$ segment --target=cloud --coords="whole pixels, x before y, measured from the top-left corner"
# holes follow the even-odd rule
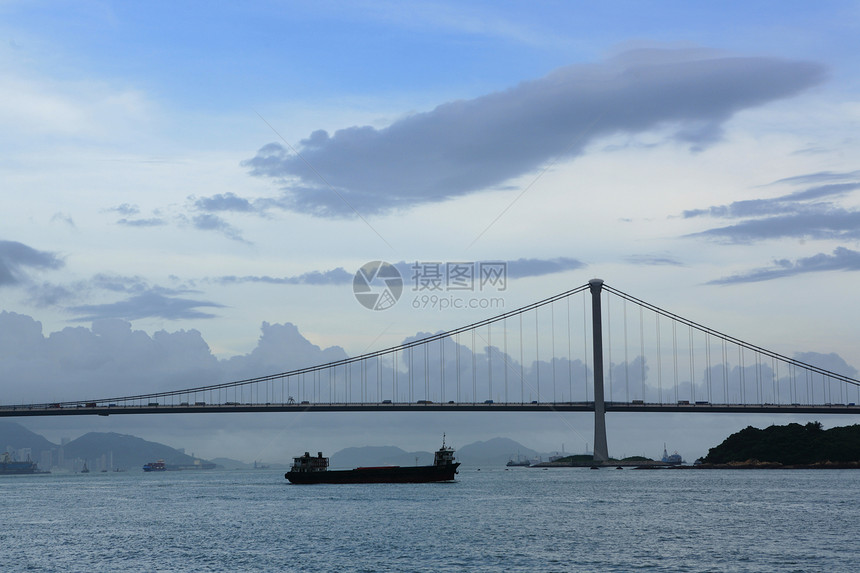
[[[781,179],[772,184],[793,183],[810,184],[846,180],[855,180],[860,179],[860,170],[842,173],[827,171],[790,177]]]
[[[254,210],[251,202],[232,193],[219,194],[209,197],[198,198],[194,202],[194,206],[198,209],[208,212],[230,211],[231,212],[250,212]]]
[[[208,213],[195,215],[192,219],[192,224],[195,229],[206,231],[217,231],[234,240],[241,242],[246,242],[239,231],[222,218],[216,215]]]
[[[166,224],[164,220],[160,218],[132,219],[124,218],[117,220],[117,224],[132,227],[150,227],[161,226]]]
[[[171,288],[150,284],[144,277],[103,274],[98,274],[87,280],[78,282],[72,287],[43,287],[46,296],[54,294],[60,299],[70,299],[83,293],[86,298],[92,298],[92,292],[117,294],[126,297],[121,300],[103,304],[67,306],[65,310],[74,315],[73,322],[86,322],[104,319],[114,319],[131,320],[154,317],[173,320],[186,319],[213,318],[214,314],[203,312],[197,309],[204,308],[220,308],[224,306],[215,302],[186,298],[182,296],[194,292],[187,287]]]
[[[825,209],[811,208],[809,209],[798,209],[795,213],[746,221],[734,225],[711,229],[690,236],[699,236],[721,238],[738,243],[746,243],[767,239],[796,238],[823,239],[860,239],[860,211],[851,211],[840,208]]]
[[[730,204],[685,211],[681,214],[683,218],[709,217],[719,219],[746,219],[735,224],[706,230],[689,236],[711,237],[737,243],[746,243],[760,240],[784,238],[836,239],[843,240],[860,238],[860,211],[837,205],[838,200],[860,189],[859,172],[836,174],[827,172],[789,178],[775,182],[802,183],[825,183],[777,197],[739,201]]]
[[[74,400],[98,395],[108,397],[199,386],[252,377],[341,359],[347,356],[340,347],[322,349],[306,340],[292,324],[263,324],[260,339],[251,353],[220,361],[214,357],[208,344],[197,330],[157,331],[152,335],[133,329],[129,322],[118,319],[102,319],[94,321],[90,329],[82,326],[69,327],[45,337],[40,323],[25,315],[0,310],[0,347],[8,351],[4,356],[4,375],[17,383],[3,390],[5,403]]]
[[[0,287],[18,285],[28,280],[26,269],[58,269],[63,267],[64,263],[56,254],[43,251],[39,251],[19,242],[0,240]]]
[[[860,372],[854,367],[848,364],[845,360],[835,353],[825,354],[814,352],[802,352],[795,354],[794,358],[798,360],[838,374],[852,378],[857,379]]]
[[[575,259],[563,257],[548,259],[523,258],[513,261],[491,261],[451,262],[453,264],[473,266],[473,272],[478,273],[479,264],[505,265],[507,279],[513,279],[539,276],[583,268],[586,264]],[[292,285],[334,285],[353,284],[356,271],[350,272],[341,267],[325,271],[313,271],[293,276],[278,277],[262,276],[223,276],[211,280],[220,284],[261,283]],[[426,265],[438,265],[443,278],[447,262],[400,261],[392,264],[400,273],[405,282],[415,279],[416,273],[426,272]],[[417,263],[420,269],[414,268]]]
[[[506,90],[471,99],[447,102],[428,112],[409,115],[380,130],[369,126],[346,127],[331,134],[319,129],[300,142],[298,155],[277,142],[263,146],[254,157],[243,162],[252,175],[271,179],[282,185],[283,193],[276,206],[319,216],[349,216],[354,210],[369,215],[454,198],[497,186],[515,177],[534,171],[554,159],[578,156],[594,138],[617,132],[635,133],[662,127],[675,127],[675,140],[693,144],[698,148],[719,139],[722,124],[739,111],[794,95],[825,80],[825,68],[814,63],[763,57],[732,57],[715,55],[696,49],[630,51],[598,64],[561,67],[541,79],[523,82]]]
[[[685,266],[681,262],[670,257],[651,255],[634,255],[627,257],[627,261],[632,264],[655,266],[667,265],[674,266]]]
[[[513,279],[540,276],[584,268],[586,264],[575,259],[564,257],[557,257],[559,258],[547,259],[521,258],[514,261],[507,261],[507,277]]]
[[[93,305],[84,305],[69,307],[68,311],[78,315],[73,321],[80,322],[89,322],[109,318],[116,318],[128,320],[156,317],[172,320],[189,319],[214,318],[214,314],[203,312],[197,309],[202,307],[215,308],[223,308],[223,305],[212,302],[166,296],[161,293],[152,291],[133,296],[119,302]]]
[[[214,281],[223,284],[258,283],[296,285],[302,284],[313,285],[351,284],[355,275],[340,267],[334,269],[326,271],[313,271],[294,276],[279,277],[261,276],[225,276],[214,279]]]
[[[860,253],[843,247],[839,247],[833,251],[832,255],[820,253],[813,256],[792,261],[784,259],[774,261],[771,267],[753,270],[748,272],[734,275],[711,281],[707,284],[723,285],[758,282],[816,272],[837,271],[860,271]]]
[[[805,208],[798,205],[799,202],[814,199],[833,198],[843,196],[855,190],[860,189],[860,182],[856,183],[844,183],[824,185],[789,194],[774,198],[746,200],[734,202],[728,205],[712,206],[706,209],[687,210],[682,213],[683,218],[692,218],[706,216],[717,218],[738,218],[799,212]]]
[[[108,211],[112,211],[125,216],[132,216],[140,214],[140,210],[138,206],[127,203],[122,204],[117,206],[106,210]]]

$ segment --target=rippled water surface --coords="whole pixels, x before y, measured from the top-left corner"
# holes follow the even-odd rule
[[[0,542],[3,571],[550,571],[743,571],[758,572],[857,571],[860,537],[860,470],[656,471],[567,469],[461,469],[456,484],[288,485],[280,472],[266,470],[147,473],[142,472],[0,477]]]

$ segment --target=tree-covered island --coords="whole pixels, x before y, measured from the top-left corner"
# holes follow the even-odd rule
[[[804,425],[794,423],[783,426],[773,426],[763,429],[748,427],[730,436],[719,445],[710,449],[708,454],[701,460],[699,467],[786,468],[860,468],[860,425],[837,427],[825,430],[819,422],[811,422]]]

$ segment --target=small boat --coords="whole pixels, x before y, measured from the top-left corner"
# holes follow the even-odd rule
[[[80,473],[89,473],[90,471],[87,466],[87,464],[85,460],[82,468]]]
[[[164,460],[159,460],[155,462],[149,462],[143,466],[143,471],[147,472],[166,471],[167,468]]]
[[[290,471],[285,474],[285,478],[294,484],[306,484],[329,483],[333,484],[376,483],[420,483],[453,481],[460,463],[454,461],[454,449],[446,446],[443,435],[443,443],[441,448],[435,452],[433,465],[406,467],[397,466],[361,467],[350,470],[328,470],[329,458],[323,456],[321,451],[314,458],[306,451],[303,456],[295,457]]]

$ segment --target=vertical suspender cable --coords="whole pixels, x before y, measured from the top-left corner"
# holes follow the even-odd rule
[[[476,328],[471,329],[472,337],[471,355],[472,361],[472,382],[473,390],[472,401],[476,403],[478,401],[477,384],[477,357],[475,352],[476,340]]]
[[[492,356],[491,325],[489,322],[487,325],[487,355],[488,381],[489,399],[492,399],[493,395],[492,390]]]
[[[662,362],[661,341],[660,314],[655,314],[656,334],[656,349],[657,371],[658,395],[658,401],[661,405],[663,403],[662,392]]]
[[[589,400],[589,394],[588,365],[588,352],[587,343],[588,339],[587,330],[587,305],[589,294],[584,293],[582,298],[583,302],[583,353],[584,371],[585,393],[585,399],[587,403]]]
[[[534,309],[535,317],[535,339],[536,343],[535,354],[536,380],[536,387],[537,399],[539,403],[541,401],[540,386],[540,360],[539,356],[538,313],[538,309],[536,308]]]
[[[520,350],[520,369],[521,391],[521,402],[525,403],[524,388],[524,361],[523,338],[523,324],[522,313],[518,314],[519,320],[519,332],[520,342],[519,346]]]
[[[440,339],[440,385],[441,401],[445,403],[445,340],[447,340],[447,336]]]
[[[505,403],[509,403],[508,386],[508,366],[509,358],[507,342],[507,316],[503,320],[503,337],[504,359],[504,387]]]
[[[640,336],[640,372],[641,394],[641,398],[644,402],[646,398],[645,377],[645,352],[644,331],[643,308],[640,304],[639,308]]]
[[[553,402],[557,402],[556,393],[556,366],[555,343],[554,314],[555,314],[554,307],[554,302],[550,304],[551,320],[551,356],[552,372],[553,394]]]
[[[628,342],[627,312],[627,299],[623,299],[623,325],[624,347],[625,369],[625,401],[629,403],[629,365]]]
[[[609,392],[609,400],[611,403],[614,399],[613,390],[613,369],[614,371],[612,360],[612,338],[611,334],[612,330],[611,309],[610,307],[611,301],[611,297],[606,290],[606,318],[607,330],[608,352],[607,352],[609,376],[608,386]]]
[[[567,315],[567,326],[568,348],[568,363],[569,393],[569,399],[572,403],[574,401],[572,379],[572,363],[573,359],[572,352],[570,306],[570,296],[566,297]]]

